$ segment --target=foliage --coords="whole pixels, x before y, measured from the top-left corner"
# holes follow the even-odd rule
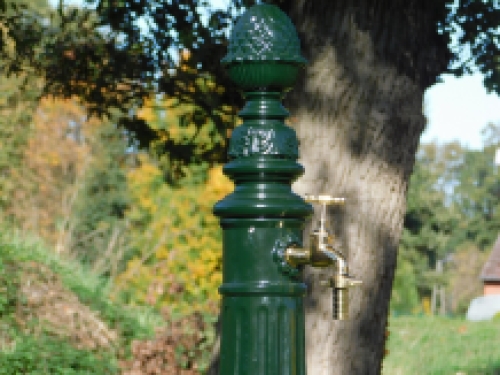
[[[231,109],[224,107],[223,111],[213,110],[222,120],[227,133],[223,133],[220,123],[214,121],[212,117],[207,115],[203,109],[190,103],[184,103],[181,99],[156,95],[148,99],[138,113],[138,118],[145,121],[147,125],[155,135],[150,147],[150,151],[156,158],[167,182],[171,184],[177,184],[186,174],[185,169],[193,165],[205,163],[212,165],[226,158],[227,137],[234,123],[234,117],[225,113],[231,113]],[[194,82],[187,83],[193,90],[205,92],[215,92],[219,93],[225,91],[223,87],[218,86],[206,77],[201,76],[196,78]],[[182,62],[189,61],[189,53],[185,52]]]
[[[105,375],[118,374],[118,366],[109,353],[105,353],[97,354],[90,351],[77,349],[65,342],[48,336],[35,337],[27,335],[21,335],[16,338],[16,342],[12,350],[0,352],[0,375],[26,374],[39,375],[52,374],[56,375],[101,374]]]
[[[0,77],[0,139],[2,142],[2,146],[0,150],[0,207],[5,211],[9,205],[9,199],[16,191],[18,187],[13,175],[23,167],[23,153],[27,142],[32,132],[32,115],[36,107],[36,98],[41,91],[41,80],[31,79],[32,85],[29,90],[20,88],[22,77]]]
[[[405,228],[402,241],[405,247],[410,247],[429,257],[432,263],[446,255],[450,238],[455,234],[455,230],[460,220],[460,216],[449,203],[448,191],[453,187],[453,172],[457,163],[461,163],[464,150],[457,144],[452,143],[441,147],[434,144],[422,145],[417,155],[417,161],[410,181],[405,218]]]
[[[13,0],[4,0],[0,6],[0,22],[4,27],[0,52],[4,65],[4,71],[10,74],[20,75],[27,71],[33,72],[44,79],[42,95],[54,95],[66,98],[77,96],[84,99],[89,105],[90,112],[107,113],[112,108],[124,108],[123,103],[136,102],[144,91],[144,86],[139,81],[142,76],[138,66],[143,59],[140,53],[141,46],[136,44],[129,49],[124,50],[120,44],[120,37],[115,34],[104,33],[94,10],[88,9],[78,9],[72,6],[57,11],[53,9],[38,9]],[[14,48],[2,48],[11,44]]]
[[[27,231],[35,231],[48,241],[54,244],[58,241],[57,221],[70,214],[74,197],[78,190],[78,183],[85,172],[86,162],[89,154],[87,145],[83,141],[82,124],[85,120],[85,112],[76,100],[54,100],[50,98],[44,98],[40,103],[33,114],[33,125],[24,145],[17,145],[21,157],[21,164],[12,166],[10,170],[9,181],[16,187],[6,203],[6,212],[17,225]],[[16,133],[22,133],[23,129],[19,128]]]
[[[476,244],[464,243],[457,250],[454,254],[448,271],[449,277],[448,289],[452,297],[450,309],[457,314],[465,315],[466,312],[472,299],[483,293],[483,285],[479,277],[482,269],[491,251],[483,251],[478,248]]]
[[[453,171],[462,156],[462,148],[457,144],[451,144],[440,147],[434,144],[422,145],[417,156],[417,161],[410,182],[403,232],[400,243],[398,262],[393,290],[391,307],[399,312],[413,312],[416,308],[415,291],[418,291],[418,300],[430,296],[432,285],[437,282],[438,275],[433,272],[437,260],[443,258],[451,251],[449,245],[453,237],[457,235],[456,229],[461,223],[459,213],[449,204],[448,191],[452,183]]]
[[[1,56],[7,71],[18,74],[30,70],[44,78],[44,93],[67,97],[78,96],[88,105],[90,112],[98,114],[109,113],[115,108],[120,108],[122,115],[120,122],[134,136],[141,146],[147,146],[159,136],[135,112],[154,91],[196,107],[198,112],[211,121],[218,136],[224,139],[231,124],[224,120],[224,116],[235,113],[233,109],[241,106],[241,98],[235,92],[219,62],[226,52],[228,30],[234,18],[240,14],[243,8],[255,4],[253,0],[238,0],[230,2],[226,9],[216,9],[207,1],[184,0],[180,1],[157,0],[151,1],[121,0],[117,3],[109,0],[86,0],[87,6],[80,8],[70,5],[51,11],[30,8],[25,9],[13,0],[1,0],[0,20],[6,31],[0,41],[0,46],[12,46],[4,49]],[[434,71],[445,72],[448,64],[455,59],[457,64],[447,70],[461,74],[469,70],[471,60],[486,76],[485,82],[488,88],[498,91],[499,73],[496,60],[498,53],[498,19],[500,12],[493,2],[474,0],[462,1],[455,5],[453,1],[440,0],[425,3],[429,19],[437,25],[420,42],[411,31],[400,38],[401,47],[393,50],[399,55],[390,57],[404,73],[421,81],[426,87],[435,81]],[[448,41],[455,30],[460,30],[457,45],[452,49],[457,57],[462,55],[460,48],[470,46],[469,61],[462,62],[450,52],[447,61],[422,61],[418,58],[422,44],[431,39],[446,49]],[[394,17],[408,5],[404,2],[395,1],[379,5],[394,9]],[[203,78],[226,90],[205,90],[195,83]],[[290,12],[290,2],[276,0],[271,2]],[[182,63],[182,52],[189,50],[190,58]],[[195,124],[201,129],[205,122]],[[355,19],[360,25],[365,20]],[[384,55],[388,51],[377,51]]]
[[[148,146],[155,136],[144,121],[135,115],[135,111],[152,92],[161,92],[170,97],[176,97],[182,103],[195,104],[199,112],[216,124],[216,132],[225,139],[227,124],[222,115],[233,108],[235,102],[240,100],[233,90],[203,90],[195,83],[201,79],[213,81],[217,87],[230,87],[228,79],[219,62],[225,53],[227,29],[235,12],[233,6],[224,11],[211,9],[207,3],[188,0],[172,2],[164,0],[158,1],[121,0],[119,6],[107,0],[87,1],[90,6],[82,8],[68,6],[52,11],[47,14],[31,9],[25,9],[13,0],[5,0],[0,8],[0,23],[6,26],[5,38],[0,38],[0,47],[10,43],[14,47],[9,49],[0,48],[0,53],[7,72],[18,75],[27,70],[34,71],[44,79],[43,94],[50,94],[66,98],[77,96],[86,103],[91,114],[109,114],[118,107],[122,115],[120,122],[135,138],[141,146]],[[183,50],[189,50],[192,57],[181,65],[178,52]],[[237,0],[234,7],[240,8],[242,4]]]
[[[471,322],[459,319],[418,316],[406,316],[404,317],[394,317],[390,319],[391,332],[389,337],[388,346],[389,354],[384,358],[382,374],[386,375],[405,374],[422,374],[445,375],[451,374],[488,375],[498,374],[500,370],[500,360],[498,356],[498,344],[500,340],[500,332],[498,328],[498,322]]]
[[[451,11],[446,20],[447,28],[456,35],[457,40],[452,48],[455,55],[455,63],[452,71],[458,75],[478,69],[484,76],[484,85],[490,91],[500,94],[500,69],[498,63],[498,57],[500,54],[500,32],[497,26],[500,24],[500,5],[495,1],[462,0],[449,5]]]
[[[428,144],[421,145],[409,188],[403,235],[400,244],[398,266],[393,292],[392,308],[399,312],[408,312],[414,309],[413,289],[418,289],[418,299],[429,298],[433,285],[448,285],[447,290],[452,295],[451,312],[464,313],[471,298],[480,294],[480,285],[478,278],[482,264],[486,260],[485,253],[490,249],[500,232],[500,187],[498,168],[494,164],[494,152],[500,144],[500,129],[498,125],[490,124],[484,130],[484,148],[480,150],[471,150],[454,143],[442,145]],[[444,260],[447,271],[443,274],[439,274],[434,271],[437,260]]]
[[[494,164],[494,152],[496,147],[492,145],[486,147],[482,150],[469,150],[464,153],[464,160],[458,169],[458,183],[453,192],[452,198],[455,206],[459,209],[466,224],[457,242],[472,241],[483,250],[488,248],[492,245],[500,231],[500,211],[498,208],[500,196],[500,184],[496,166]]]
[[[32,130],[32,121],[34,112],[37,106],[37,101],[44,89],[44,83],[39,73],[32,69],[22,69],[15,75],[7,75],[9,68],[18,46],[12,38],[12,34],[23,31],[15,29],[15,26],[7,20],[23,19],[22,13],[26,15],[36,13],[41,17],[47,15],[50,8],[47,0],[19,0],[14,2],[8,7],[0,5],[0,56],[0,69],[3,73],[0,79],[0,138],[2,142],[2,147],[0,151],[0,207],[4,210],[10,205],[8,200],[16,191],[18,187],[16,179],[12,175],[23,167],[23,153],[28,139]],[[24,34],[23,38],[31,39],[34,35]]]
[[[42,98],[34,114],[32,127],[23,145],[16,145],[20,155],[19,162],[10,166],[8,183],[15,187],[5,203],[4,216],[24,230],[38,233],[59,252],[69,254],[92,266],[96,272],[116,275],[123,264],[122,259],[126,257],[124,212],[128,203],[126,180],[126,171],[133,155],[127,152],[127,137],[109,120],[90,119],[80,101],[75,98],[65,100],[50,98]],[[21,128],[16,133],[23,132]]]
[[[171,323],[166,327],[157,331],[156,337],[150,340],[134,341],[132,345],[132,358],[121,365],[124,370],[123,375],[151,375],[159,373],[177,375],[196,375],[205,373],[210,363],[211,350],[215,339],[215,334],[212,321],[195,312],[180,319],[166,319]]]
[[[136,255],[129,261],[126,271],[117,279],[117,289],[126,294],[131,302],[159,306],[173,314],[197,311],[215,313],[218,309],[218,299],[217,288],[221,281],[221,236],[218,221],[212,214],[212,206],[232,189],[232,184],[222,174],[220,166],[209,170],[207,183],[203,185],[188,185],[189,177],[182,188],[172,187],[164,183],[162,172],[151,160],[142,155],[140,166],[129,173],[129,182],[132,204],[127,216],[131,223],[130,235]]]
[[[390,304],[390,308],[393,313],[414,313],[418,312],[420,305],[420,299],[418,294],[416,277],[414,269],[411,262],[406,259],[399,258],[396,270],[395,278],[393,283],[393,287]]]
[[[9,254],[13,249],[4,246],[2,248],[3,254],[0,260],[0,317],[5,318],[10,316],[14,313],[17,300],[17,294],[19,286],[19,274],[16,268],[13,264]]]
[[[129,202],[126,176],[126,172],[130,165],[133,155],[127,154],[127,140],[125,135],[117,129],[113,122],[103,122],[91,132],[87,131],[87,144],[89,149],[87,170],[81,181],[80,191],[75,199],[71,222],[67,224],[72,226],[71,233],[70,252],[79,258],[83,263],[91,265],[96,272],[116,275],[123,265],[122,261],[126,256],[126,224],[124,217]]]
[[[0,279],[2,287],[2,297],[0,303],[0,361],[25,361],[27,366],[34,366],[32,371],[40,369],[35,362],[40,362],[40,366],[55,366],[58,357],[61,369],[68,363],[81,360],[83,370],[94,363],[97,373],[107,373],[104,369],[117,367],[117,360],[126,355],[132,340],[152,336],[153,327],[161,326],[162,320],[156,315],[143,310],[133,309],[110,302],[107,281],[92,274],[78,263],[61,259],[34,237],[31,241],[13,234],[9,228],[3,228],[0,237]],[[46,324],[44,316],[35,312],[47,309],[49,315],[65,317],[65,313],[54,309],[76,311],[71,317],[82,324],[86,321],[101,325],[86,339],[82,338],[78,332],[79,327],[67,324],[59,329]],[[110,335],[111,340],[116,340],[113,345],[103,345],[99,338],[99,332],[103,333],[111,330],[119,335],[115,339]],[[84,340],[93,340],[92,336],[97,340],[95,345]],[[45,357],[52,357],[54,362],[47,361]],[[37,294],[37,290],[45,290],[42,295]],[[83,303],[89,307],[78,308]],[[65,320],[61,318],[59,324],[64,324]],[[47,306],[42,306],[47,298]],[[88,369],[86,373],[95,373]],[[40,373],[58,373],[49,371]],[[83,315],[89,315],[88,319]]]

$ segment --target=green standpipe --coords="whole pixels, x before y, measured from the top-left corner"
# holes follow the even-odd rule
[[[219,218],[223,231],[223,283],[219,290],[222,295],[222,317],[220,363],[220,375],[305,375],[304,320],[303,297],[307,288],[301,280],[301,263],[291,264],[286,258],[286,250],[292,245],[300,249],[305,219],[313,213],[311,205],[292,192],[291,183],[303,173],[303,167],[298,162],[298,142],[295,131],[284,124],[288,111],[280,104],[284,94],[294,83],[297,75],[306,61],[300,54],[300,44],[294,27],[289,18],[276,6],[261,4],[253,7],[243,14],[233,29],[227,56],[222,60],[233,82],[243,90],[246,104],[239,114],[244,122],[232,132],[229,150],[229,163],[224,166],[224,173],[235,182],[235,191],[215,205],[214,212]]]

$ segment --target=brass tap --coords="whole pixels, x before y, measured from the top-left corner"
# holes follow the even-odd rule
[[[353,278],[349,274],[347,261],[341,251],[334,246],[334,237],[327,232],[326,227],[326,209],[328,205],[342,205],[346,202],[344,198],[335,198],[328,195],[317,195],[319,196],[306,195],[305,200],[310,203],[317,203],[321,204],[321,214],[318,227],[310,235],[310,249],[302,248],[294,244],[287,247],[285,253],[285,259],[290,266],[295,267],[305,264],[308,264],[314,267],[333,267],[335,271],[333,276],[328,280],[322,284],[333,288],[332,314],[334,320],[344,320],[348,319],[349,305],[348,293],[350,287],[361,285],[362,282]]]

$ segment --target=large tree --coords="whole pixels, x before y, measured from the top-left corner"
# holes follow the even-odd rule
[[[288,107],[293,111],[293,124],[301,140],[301,160],[306,169],[306,175],[297,182],[296,191],[303,193],[325,192],[347,197],[349,203],[336,217],[334,230],[342,243],[351,265],[352,272],[365,283],[353,296],[351,307],[353,319],[347,322],[333,322],[330,318],[330,294],[318,286],[319,273],[308,274],[307,327],[308,371],[313,374],[375,374],[380,372],[390,294],[405,209],[406,193],[420,136],[425,126],[422,110],[423,93],[445,71],[461,73],[469,69],[471,60],[485,75],[487,88],[499,92],[497,59],[499,12],[490,1],[470,0],[460,1],[453,7],[444,0],[300,0],[292,2],[276,0],[277,4],[290,15],[298,29],[302,41],[303,51],[309,62],[301,81],[289,97]],[[61,95],[80,94],[99,112],[106,106],[120,106],[145,97],[148,89],[156,89],[196,104],[202,115],[213,117],[219,132],[224,135],[224,123],[213,109],[227,103],[238,105],[230,85],[220,95],[190,89],[184,82],[195,76],[204,76],[225,87],[227,80],[221,71],[219,61],[225,52],[225,27],[233,11],[211,13],[206,23],[201,16],[205,3],[191,0],[92,0],[97,13],[60,11],[61,21],[51,26],[49,39],[39,40],[32,36],[43,30],[45,22],[34,23],[25,17],[0,17],[0,22],[17,25],[9,35],[19,49],[11,65],[12,70],[29,63],[45,73],[47,90]],[[456,59],[448,46],[452,29],[462,27],[458,43],[470,46],[467,61]],[[155,133],[133,118],[123,123],[145,144]],[[180,69],[172,50],[190,49],[189,69]],[[149,34],[143,34],[137,20],[140,16],[149,26]],[[30,47],[40,44],[44,53],[29,54]],[[254,2],[237,0],[232,3],[236,9]],[[2,0],[0,10],[10,3]]]
[[[445,3],[433,1],[324,1],[296,2],[289,11],[302,39],[304,53],[309,62],[303,80],[290,97],[301,145],[301,159],[306,171],[305,176],[297,182],[296,189],[302,193],[328,193],[346,197],[348,204],[333,224],[350,262],[351,273],[363,280],[363,286],[353,293],[351,304],[352,320],[345,322],[333,322],[329,315],[331,295],[318,285],[323,272],[311,272],[308,278],[310,285],[306,306],[307,358],[308,372],[317,375],[346,374],[379,374],[384,351],[385,331],[398,247],[406,206],[406,194],[420,136],[425,126],[422,105],[424,90],[435,82],[439,74],[445,71],[450,60],[446,37],[437,33],[438,22],[446,17]]]

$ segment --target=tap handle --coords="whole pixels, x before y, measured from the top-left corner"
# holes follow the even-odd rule
[[[326,215],[326,206],[331,205],[344,205],[345,201],[345,198],[339,198],[323,194],[318,195],[305,195],[304,200],[309,203],[317,203],[321,204],[320,229],[321,233],[325,231]]]

